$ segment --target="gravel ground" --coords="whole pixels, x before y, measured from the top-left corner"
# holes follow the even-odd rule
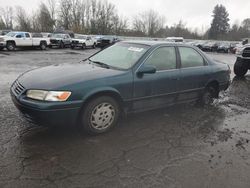
[[[0,52],[0,166],[0,188],[7,188],[66,187],[126,187],[131,188],[135,187],[192,188],[250,188],[250,147],[249,143],[250,137],[250,77],[249,73],[244,79],[236,79],[232,72],[232,83],[229,89],[220,95],[214,106],[207,108],[199,108],[192,105],[182,105],[160,110],[132,115],[123,119],[115,129],[106,134],[94,137],[89,136],[79,133],[77,129],[71,126],[47,128],[39,127],[30,124],[20,117],[10,98],[9,87],[18,75],[30,69],[55,64],[69,62],[77,62],[93,54],[97,50],[59,50],[55,49],[46,51],[33,50],[35,51]],[[232,67],[235,60],[234,55],[224,54],[208,54],[215,59],[226,62]]]

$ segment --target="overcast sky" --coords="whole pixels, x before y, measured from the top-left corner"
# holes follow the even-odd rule
[[[116,5],[117,8],[120,15],[130,19],[135,15],[141,12],[149,9],[153,9],[166,17],[166,24],[171,25],[178,22],[180,19],[183,20],[187,27],[192,28],[199,28],[199,32],[209,27],[212,18],[211,17],[213,9],[216,4],[221,4],[225,5],[229,13],[230,19],[231,24],[237,21],[241,21],[246,18],[250,18],[250,0],[107,0],[111,2]],[[21,5],[29,12],[35,11],[40,1],[46,2],[46,0],[0,0],[0,7]]]

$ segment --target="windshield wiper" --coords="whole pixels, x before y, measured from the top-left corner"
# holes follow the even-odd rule
[[[102,62],[96,61],[94,61],[89,58],[88,59],[89,61],[93,63],[97,64],[105,68],[109,69],[111,67],[109,65]]]

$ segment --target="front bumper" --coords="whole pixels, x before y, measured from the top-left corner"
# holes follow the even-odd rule
[[[83,43],[71,43],[71,46],[76,47],[82,47],[83,45]]]
[[[43,126],[64,125],[73,125],[77,123],[79,113],[81,108],[81,104],[80,102],[76,102],[72,104],[60,104],[52,102],[43,102],[27,99],[23,97],[18,98],[11,92],[12,101],[25,119],[35,124]]]

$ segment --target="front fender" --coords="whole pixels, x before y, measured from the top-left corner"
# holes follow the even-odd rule
[[[84,102],[86,101],[91,97],[98,94],[103,93],[112,93],[118,96],[120,96],[120,97],[122,100],[120,92],[116,89],[111,87],[102,87],[100,88],[96,88],[90,91],[84,95],[82,99]]]

